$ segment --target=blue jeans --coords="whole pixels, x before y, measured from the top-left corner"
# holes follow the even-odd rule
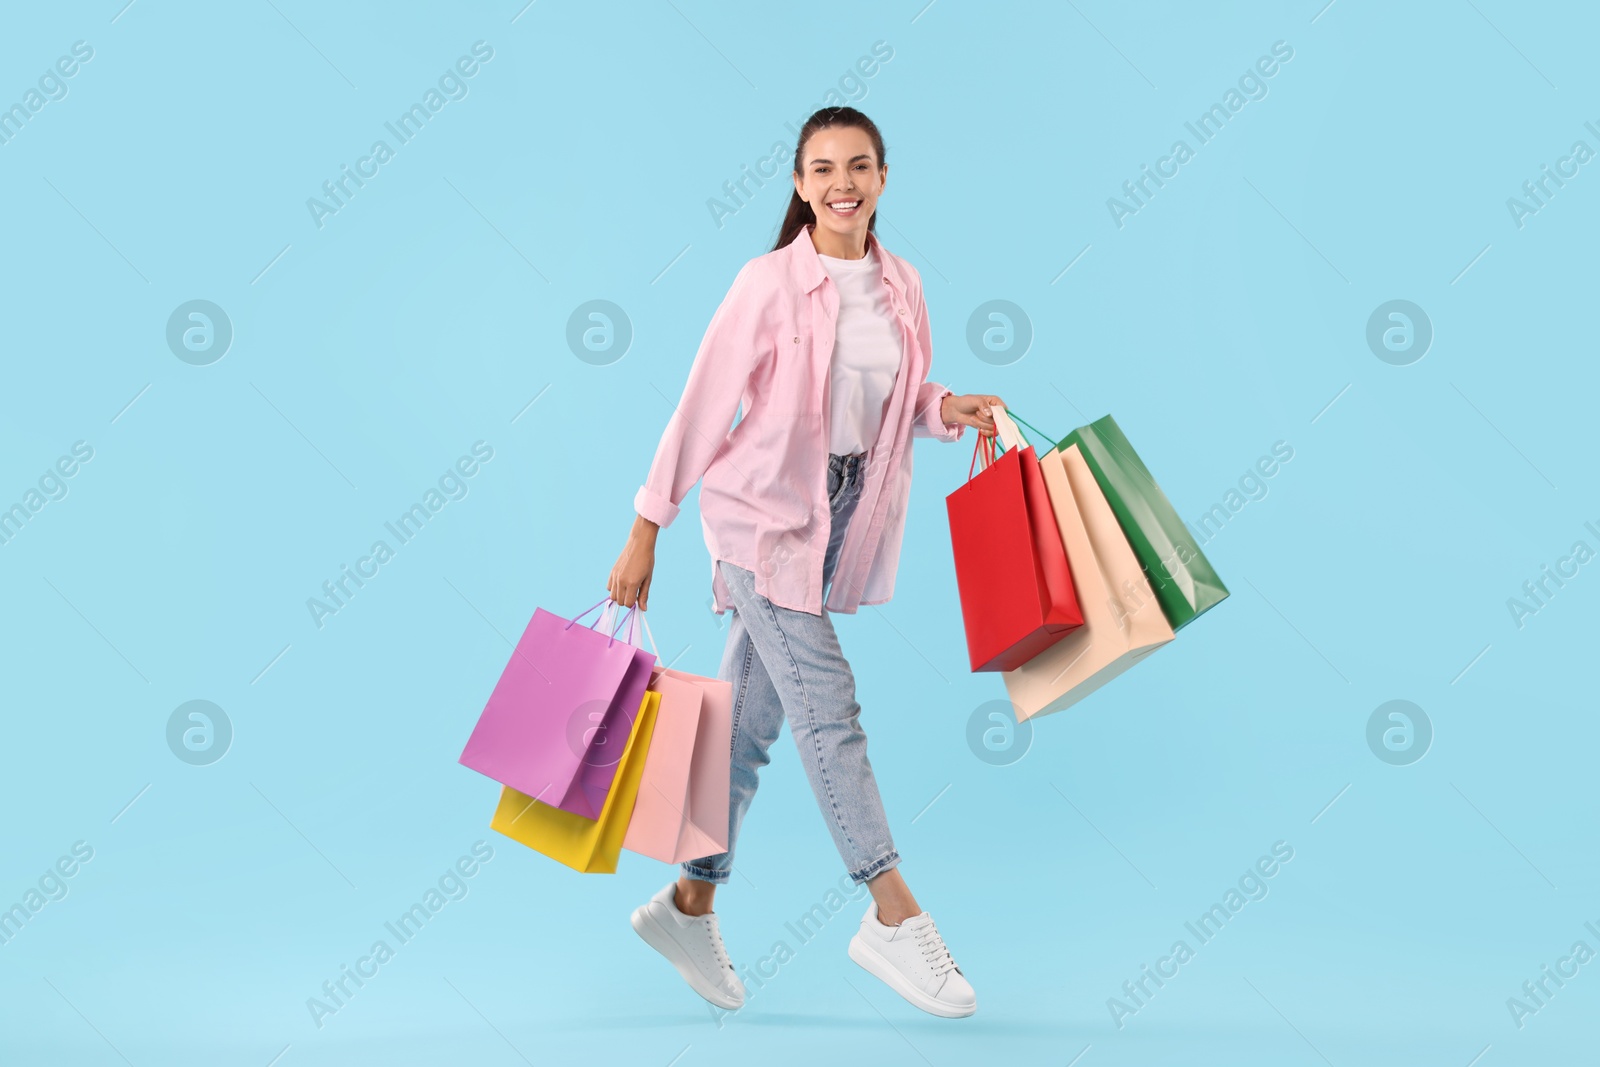
[[[841,650],[827,608],[819,616],[778,606],[754,591],[754,573],[725,561],[718,561],[734,608],[719,677],[733,684],[728,851],[682,863],[682,872],[690,878],[724,885],[729,879],[736,836],[758,786],[758,770],[770,762],[769,750],[787,719],[811,787],[851,879],[858,885],[901,862],[892,842],[881,797],[867,755],[867,738],[860,725],[852,671]],[[850,456],[829,455],[828,491],[832,520],[824,562],[825,597],[864,478],[864,453]]]

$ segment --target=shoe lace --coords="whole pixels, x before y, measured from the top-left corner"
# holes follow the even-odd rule
[[[722,939],[717,919],[714,913],[707,913],[706,917],[708,930],[713,953],[719,967],[732,970],[733,966]]]
[[[931,920],[916,931],[916,939],[923,956],[930,968],[932,976],[936,977],[952,970],[959,970],[937,928]]]

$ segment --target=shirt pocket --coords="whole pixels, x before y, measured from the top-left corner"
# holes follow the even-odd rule
[[[774,347],[773,357],[764,369],[756,390],[771,414],[794,420],[821,419],[824,383],[819,379],[818,361],[824,355],[817,350],[819,341],[811,331],[785,323]]]

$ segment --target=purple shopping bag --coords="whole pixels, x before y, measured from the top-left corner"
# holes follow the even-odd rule
[[[537,608],[500,677],[460,757],[458,762],[522,793],[581,817],[598,819],[657,657],[632,643],[634,622],[630,617],[628,640],[575,623],[608,601],[603,600],[570,621]]]

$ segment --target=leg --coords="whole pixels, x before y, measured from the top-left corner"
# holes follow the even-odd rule
[[[755,591],[752,572],[722,561],[724,579],[744,621],[757,658],[765,664],[821,811],[853,881],[860,884],[901,861],[892,841],[878,788],[867,755],[867,738],[860,725],[852,672],[842,653],[828,612],[817,615],[776,606]]]
[[[868,881],[867,885],[877,905],[877,917],[879,922],[890,926],[897,925],[904,920],[920,913],[922,909],[916,902],[898,868],[892,868],[882,872]]]
[[[759,783],[758,771],[770,762],[769,751],[783,725],[783,709],[767,671],[750,638],[741,612],[736,609],[731,614],[730,629],[719,677],[733,684],[728,847],[723,853],[691,860],[682,864],[675,905],[687,915],[701,915],[711,911],[716,886],[729,881],[736,838]]]
[[[878,921],[886,925],[896,925],[922,911],[901,874],[899,867],[895,866],[881,871],[866,882],[875,902]],[[825,573],[830,579],[835,570],[845,525],[854,512],[854,501],[847,499],[834,499],[835,525],[825,561]],[[838,491],[842,478],[835,477],[829,481],[834,497],[839,497]]]
[[[693,916],[702,916],[712,911],[716,884],[691,878],[686,875],[679,876],[674,898],[674,904],[683,914]]]

